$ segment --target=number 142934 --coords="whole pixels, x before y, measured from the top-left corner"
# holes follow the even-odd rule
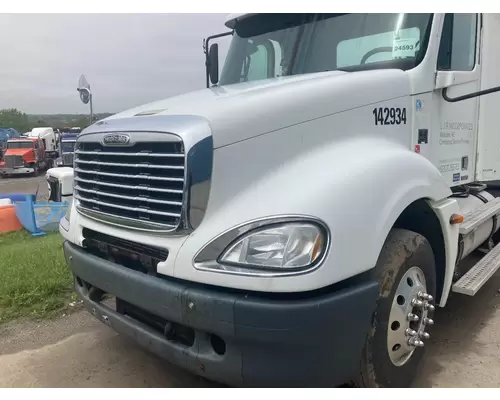
[[[406,108],[397,108],[379,107],[373,109],[373,113],[375,125],[395,125],[406,124],[407,122]]]

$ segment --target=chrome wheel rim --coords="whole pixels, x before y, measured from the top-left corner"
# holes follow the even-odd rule
[[[417,347],[424,347],[424,340],[429,339],[430,335],[425,331],[426,327],[433,324],[433,320],[428,317],[429,311],[433,311],[434,307],[431,303],[434,298],[426,293],[426,282],[424,273],[419,267],[413,266],[407,270],[398,284],[393,300],[389,317],[387,339],[388,354],[391,361],[395,366],[401,366],[407,363],[413,354]]]

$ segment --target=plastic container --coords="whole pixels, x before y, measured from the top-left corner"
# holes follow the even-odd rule
[[[0,206],[0,233],[4,233],[23,230],[23,226],[19,220],[16,213],[16,209],[14,205],[10,204],[11,205],[4,205]]]

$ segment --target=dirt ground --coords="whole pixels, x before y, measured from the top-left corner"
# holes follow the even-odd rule
[[[81,311],[43,322],[26,321],[0,325],[0,387],[212,387],[217,385],[190,374],[144,351],[126,338],[118,335],[85,312]],[[431,339],[426,343],[428,351],[415,383],[415,387],[500,387],[500,272],[473,297],[454,294],[446,308],[437,310]],[[42,176],[38,178],[27,178],[7,180],[0,180],[0,193],[35,192],[39,182],[41,195],[47,194],[45,180]]]

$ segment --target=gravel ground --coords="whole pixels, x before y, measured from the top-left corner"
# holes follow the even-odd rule
[[[217,385],[192,375],[144,351],[126,338],[118,335],[85,312],[79,311],[48,321],[39,322],[21,321],[0,326],[0,387],[208,387]],[[428,351],[415,383],[415,387],[500,387],[500,274],[497,273],[474,297],[452,295],[446,308],[437,310],[432,338],[427,343]],[[41,199],[48,195],[44,175],[37,178],[18,178],[0,181],[0,193],[35,192],[38,184]]]
[[[6,178],[0,179],[0,194],[12,194],[19,193],[30,194],[34,194],[38,191],[38,201],[47,200],[49,195],[47,182],[44,173],[40,173],[39,177],[22,176],[5,179]]]

